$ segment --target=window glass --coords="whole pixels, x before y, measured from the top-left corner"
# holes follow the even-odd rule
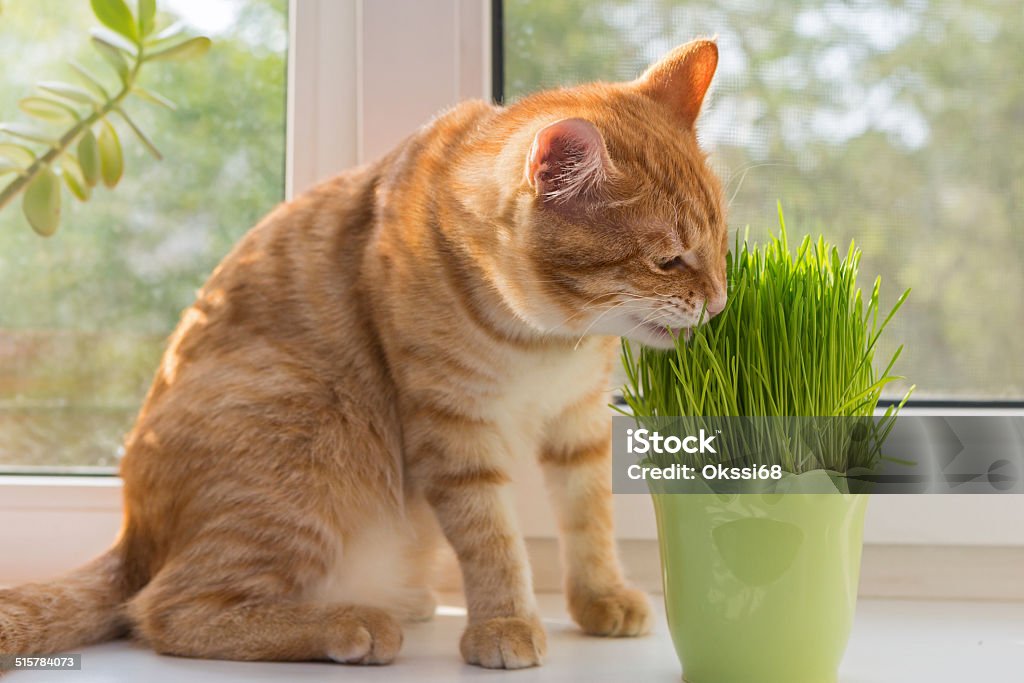
[[[136,99],[126,107],[166,157],[157,162],[117,120],[126,161],[123,181],[112,191],[98,185],[90,202],[79,203],[64,189],[62,225],[54,236],[42,239],[29,228],[17,200],[0,212],[0,470],[42,466],[72,468],[114,466],[122,439],[132,422],[155,371],[166,338],[210,271],[245,230],[282,199],[284,186],[287,22],[287,0],[160,0],[160,24],[183,21],[191,32],[211,36],[214,45],[206,56],[194,61],[154,63],[143,68],[141,84],[174,100],[179,108],[172,112]],[[98,25],[85,0],[4,0],[0,17],[0,64],[18,65],[0,74],[0,121],[26,120],[16,104],[40,80],[75,80],[66,62],[72,58],[116,81],[89,44],[89,30]]]
[[[504,0],[504,64],[507,101],[539,88],[597,79],[630,79],[672,47],[700,35],[717,35],[721,56],[718,75],[699,127],[700,137],[725,181],[732,230],[749,228],[755,239],[777,228],[776,201],[781,201],[791,231],[818,232],[842,244],[855,237],[865,252],[861,273],[882,275],[884,297],[890,304],[905,287],[914,290],[887,337],[907,346],[897,368],[918,385],[916,399],[1024,399],[1024,49],[1024,15],[1020,3],[985,0],[888,1],[780,0]]]

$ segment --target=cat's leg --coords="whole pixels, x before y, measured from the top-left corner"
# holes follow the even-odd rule
[[[381,547],[365,542],[360,530],[369,526],[368,519],[391,519],[396,514],[384,488],[368,477],[343,479],[332,459],[300,459],[298,446],[291,455],[288,471],[270,469],[263,461],[231,476],[226,471],[180,501],[187,514],[177,511],[193,528],[177,532],[180,540],[152,579],[127,605],[134,633],[159,652],[194,657],[281,660],[330,659],[351,664],[388,664],[401,646],[401,630],[395,615],[381,598],[389,592],[377,589],[362,593],[357,590],[333,598],[326,590],[340,571],[355,572],[351,565],[374,565]],[[139,509],[154,536],[176,520],[171,509],[157,515],[153,510]],[[361,491],[373,505],[351,506],[350,499],[322,482],[344,481],[348,491],[361,482]],[[310,453],[323,453],[318,439],[331,440],[326,433],[316,439]],[[378,568],[378,575],[402,570],[392,564]],[[212,468],[227,460],[210,458]],[[339,564],[339,558],[350,558],[349,565]],[[374,584],[387,586],[389,576]],[[266,458],[276,455],[267,447]]]
[[[406,433],[410,441],[406,455],[414,476],[433,508],[443,531],[455,551],[461,567],[466,597],[469,623],[461,639],[460,650],[466,662],[489,668],[517,669],[540,664],[546,651],[546,636],[537,612],[525,544],[516,526],[508,500],[508,477],[498,463],[504,447],[499,436],[486,425],[452,416],[433,415],[430,424],[414,423]]]
[[[413,568],[413,593],[416,597],[411,608],[405,615],[405,620],[412,622],[425,622],[434,618],[438,602],[438,597],[434,587],[440,551],[445,545],[445,540],[431,505],[422,495],[410,495],[405,500],[404,513],[412,535],[411,550],[406,558],[407,565]]]
[[[587,634],[604,636],[637,636],[649,630],[650,606],[645,594],[627,585],[619,562],[614,536],[611,485],[611,428],[605,392],[596,392],[593,396],[571,408],[553,422],[540,457],[547,485],[560,525],[563,560],[566,572],[566,588],[570,611],[574,619]]]
[[[236,660],[271,660],[282,661],[327,660],[355,664],[386,664],[395,659],[403,638],[397,619],[381,609],[359,605],[317,602],[304,587],[317,582],[330,566],[319,549],[329,546],[309,528],[277,529],[268,519],[239,521],[231,538],[207,532],[161,569],[153,580],[131,601],[128,609],[136,635],[160,653],[191,657]]]

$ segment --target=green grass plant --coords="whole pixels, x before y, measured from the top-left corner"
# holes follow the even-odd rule
[[[793,253],[780,206],[780,232],[760,248],[739,237],[728,258],[729,300],[722,313],[693,330],[689,339],[678,337],[674,350],[656,350],[623,341],[623,357],[627,378],[623,393],[632,415],[643,424],[683,416],[677,427],[685,431],[697,425],[696,417],[726,418],[739,416],[771,419],[749,422],[743,437],[723,459],[738,463],[781,464],[788,473],[824,469],[840,472],[876,465],[882,444],[913,386],[898,404],[890,405],[878,420],[873,420],[884,387],[902,378],[891,373],[903,349],[900,345],[878,372],[874,359],[880,338],[910,292],[906,290],[887,313],[881,312],[879,277],[866,297],[857,283],[861,252],[852,241],[844,256],[823,238],[804,237]],[[681,454],[659,459],[700,465],[701,456]],[[812,447],[807,447],[808,424],[817,432]],[[826,418],[815,421],[773,418]],[[859,438],[851,426],[861,424]],[[805,433],[795,440],[794,430]],[[871,438],[862,438],[865,427]],[[860,447],[851,448],[851,437]]]

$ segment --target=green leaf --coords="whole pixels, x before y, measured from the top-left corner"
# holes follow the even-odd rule
[[[82,202],[88,201],[91,195],[91,189],[86,185],[72,173],[65,169],[62,174],[65,183],[72,195]]]
[[[140,86],[133,86],[131,93],[146,101],[166,108],[172,111],[177,110],[177,105],[172,101],[159,93],[146,89]]]
[[[137,47],[131,42],[126,40],[118,34],[103,28],[95,28],[90,31],[91,36],[98,38],[118,49],[127,57],[132,57],[136,55],[137,51]]]
[[[159,46],[178,37],[183,32],[186,27],[184,23],[179,21],[166,28],[156,35],[151,37],[146,40],[147,47]]]
[[[97,139],[101,164],[101,174],[104,184],[109,188],[115,187],[123,175],[123,155],[120,141],[115,129],[108,121],[104,120],[101,125],[100,133]]]
[[[18,105],[21,110],[31,116],[45,121],[60,122],[65,122],[77,120],[77,113],[66,105],[41,97],[30,96],[19,100]]]
[[[81,79],[92,91],[95,94],[103,100],[107,100],[111,97],[108,92],[99,79],[84,67],[72,60],[69,65]]]
[[[87,201],[91,195],[91,189],[84,181],[81,170],[78,163],[69,155],[65,155],[62,160],[61,171],[61,175],[71,193],[79,200],[83,202]]]
[[[93,105],[97,103],[93,94],[86,90],[78,86],[68,83],[57,81],[40,82],[37,86],[40,90],[57,95],[69,101]]]
[[[80,139],[77,147],[79,164],[82,172],[83,179],[88,186],[93,187],[97,182],[101,174],[101,159],[100,152],[97,140],[92,130],[87,130]]]
[[[129,75],[129,67],[121,51],[115,46],[105,41],[101,38],[97,36],[92,36],[91,41],[93,46],[100,54],[115,70],[123,82],[126,81]]]
[[[138,31],[131,11],[123,0],[91,0],[92,10],[99,21],[106,26],[129,39],[135,44],[139,41]]]
[[[158,160],[163,160],[162,155],[156,147],[127,114],[123,109],[118,108],[116,111],[122,118],[136,136],[153,156]]]
[[[37,127],[29,124],[8,123],[4,123],[0,125],[0,131],[19,138],[35,142],[40,142],[53,145],[55,141],[52,135]]]
[[[22,145],[11,143],[0,143],[0,156],[4,157],[24,167],[30,166],[37,159],[32,150]]]
[[[156,12],[156,4],[155,0],[138,0],[138,21],[139,33],[143,38],[150,34],[154,28],[154,24]]]
[[[24,214],[34,231],[45,237],[52,235],[59,225],[61,208],[60,184],[56,174],[49,168],[44,168],[38,175],[29,182],[24,193],[22,206]]]
[[[22,166],[16,163],[12,160],[6,157],[0,156],[0,176],[11,173],[17,173],[19,174],[24,170]]]
[[[200,36],[186,40],[185,41],[150,54],[146,56],[146,60],[187,60],[197,58],[205,55],[211,45],[210,39],[204,36]]]

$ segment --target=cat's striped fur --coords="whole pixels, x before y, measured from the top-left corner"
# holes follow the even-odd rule
[[[470,615],[460,648],[468,663],[514,669],[537,664],[545,653],[545,636],[536,612],[524,547],[506,501],[508,463],[517,457],[540,460],[563,530],[569,609],[586,633],[609,636],[636,636],[648,628],[649,602],[624,581],[614,549],[609,472],[610,424],[607,392],[619,334],[664,347],[674,331],[696,325],[704,303],[712,313],[724,306],[726,234],[720,188],[695,140],[694,123],[717,61],[715,44],[700,40],[677,49],[636,81],[542,92],[505,108],[472,101],[450,110],[407,139],[386,158],[336,177],[274,211],[245,236],[210,277],[174,334],[127,445],[122,468],[126,513],[121,537],[105,556],[61,579],[0,591],[0,653],[49,653],[132,633],[160,652],[187,656],[250,660],[330,659],[354,663],[389,663],[401,645],[400,620],[430,617],[434,604],[427,581],[434,551],[446,536],[461,564]]]

